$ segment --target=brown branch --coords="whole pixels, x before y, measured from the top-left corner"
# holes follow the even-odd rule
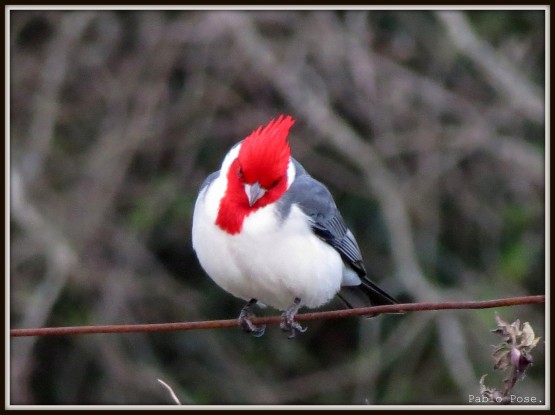
[[[545,295],[514,297],[501,299],[482,301],[451,302],[437,303],[411,303],[358,308],[299,314],[294,318],[299,321],[321,320],[366,315],[376,315],[386,313],[400,313],[414,311],[423,311],[457,309],[480,309],[530,304],[538,304],[545,303]],[[208,329],[236,327],[238,323],[237,319],[153,324],[121,325],[87,326],[17,329],[10,329],[10,337],[33,336],[62,335],[104,333],[128,333]],[[260,317],[251,319],[254,324],[278,324],[282,319],[278,316]]]

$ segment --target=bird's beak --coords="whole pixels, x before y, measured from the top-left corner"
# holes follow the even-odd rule
[[[245,191],[249,201],[249,205],[252,206],[266,193],[266,189],[265,189],[257,182],[256,181],[253,185],[245,184]]]

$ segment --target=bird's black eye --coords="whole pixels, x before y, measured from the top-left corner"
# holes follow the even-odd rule
[[[239,167],[238,172],[238,176],[240,180],[243,180],[244,179],[244,175],[241,167]]]
[[[272,188],[278,185],[280,181],[280,179],[275,180],[271,185],[270,188]]]

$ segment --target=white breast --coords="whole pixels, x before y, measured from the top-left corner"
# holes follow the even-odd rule
[[[254,298],[277,309],[284,310],[290,306],[296,297],[301,298],[301,304],[311,308],[317,307],[329,301],[340,288],[344,266],[340,256],[333,248],[314,235],[310,228],[307,218],[299,208],[293,206],[288,217],[281,222],[275,213],[273,206],[269,205],[254,212],[245,219],[242,231],[235,235],[230,235],[215,225],[219,202],[224,193],[226,180],[221,176],[200,194],[195,207],[193,222],[193,245],[202,266],[211,278],[221,287],[232,294],[247,301]]]

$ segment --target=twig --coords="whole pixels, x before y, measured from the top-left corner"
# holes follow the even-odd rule
[[[159,383],[163,385],[169,392],[172,398],[177,405],[181,405],[181,403],[180,401],[171,387],[166,383],[160,379],[157,379]]]
[[[411,303],[379,306],[299,314],[295,317],[297,321],[304,321],[321,320],[366,315],[375,315],[387,313],[457,309],[480,309],[530,304],[536,304],[545,303],[545,295],[514,297],[501,299],[482,301],[450,302],[438,303]],[[239,324],[237,319],[153,324],[89,326],[59,327],[46,328],[10,329],[10,337],[84,334],[103,333],[129,333],[207,329],[237,327]],[[251,319],[254,324],[279,324],[282,319],[278,316],[260,317]]]

